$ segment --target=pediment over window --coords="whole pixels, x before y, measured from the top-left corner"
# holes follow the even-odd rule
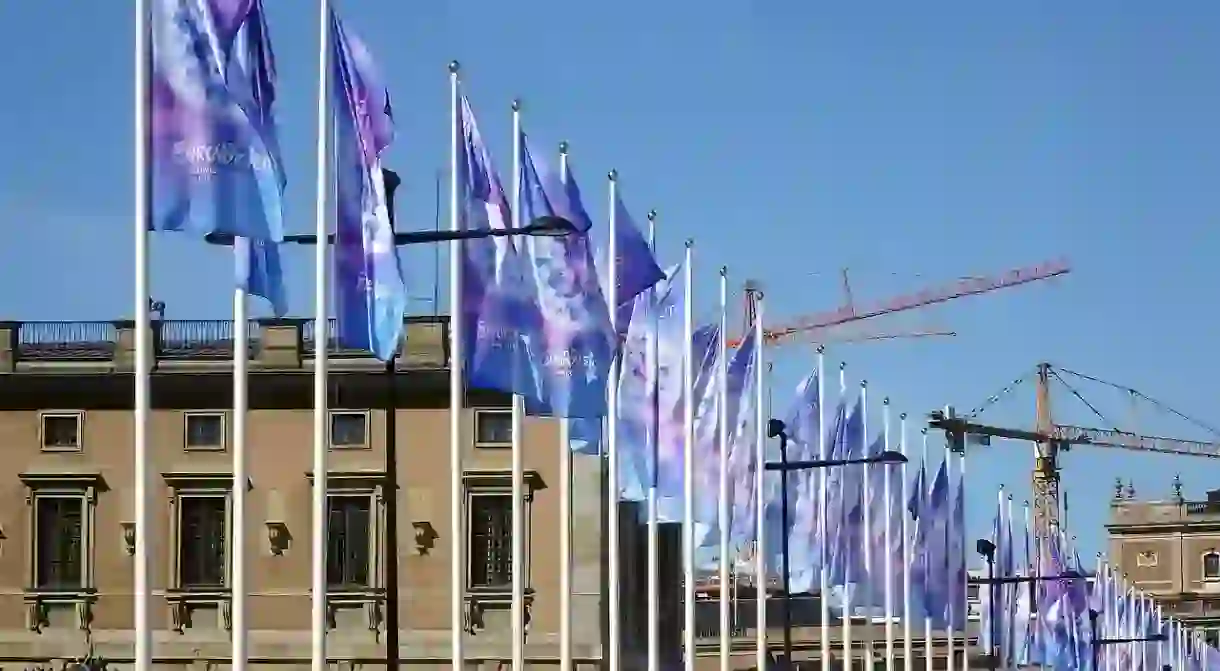
[[[474,491],[499,490],[507,491],[511,489],[512,481],[512,471],[508,469],[474,469],[463,472],[463,481],[468,490]],[[546,488],[545,482],[538,471],[526,469],[523,473],[523,481],[527,489],[531,492],[541,490]]]
[[[204,471],[195,472],[191,471],[164,472],[161,477],[169,487],[176,489],[231,489],[233,481],[233,473]],[[247,477],[247,490],[252,487],[251,481]]]
[[[389,476],[385,470],[356,470],[354,471],[329,471],[327,478],[328,488],[349,489],[347,488],[372,489],[386,485]],[[314,471],[309,471],[305,474],[308,481],[312,484],[314,480]]]
[[[30,489],[69,488],[77,489],[92,488],[98,491],[105,491],[106,483],[100,472],[80,471],[82,472],[27,472],[19,474],[18,478]]]

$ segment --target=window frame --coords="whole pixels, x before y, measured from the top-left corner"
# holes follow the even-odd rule
[[[233,509],[232,490],[234,482],[232,474],[223,472],[168,472],[161,475],[169,490],[169,543],[166,600],[170,610],[171,629],[179,633],[193,627],[193,609],[199,606],[215,606],[217,611],[217,629],[231,630],[231,599],[233,528]],[[225,527],[223,587],[206,589],[184,587],[181,583],[180,557],[182,550],[182,499],[194,497],[223,497],[225,501]],[[248,479],[245,484],[248,489],[250,484]]]
[[[1214,549],[1210,549],[1203,552],[1200,558],[1201,578],[1205,581],[1220,581],[1220,552]],[[1208,575],[1207,559],[1215,557],[1217,571],[1212,575]]]
[[[41,452],[54,453],[79,453],[84,451],[84,426],[85,412],[80,410],[44,410],[39,413],[39,446]],[[76,444],[72,446],[58,446],[48,445],[47,419],[73,418],[76,423]]]
[[[78,629],[87,630],[90,626],[92,605],[96,598],[96,591],[97,495],[108,488],[101,473],[41,473],[27,472],[19,474],[18,479],[25,485],[26,521],[30,539],[25,548],[24,602],[26,609],[26,625],[31,631],[40,632],[48,623],[48,609],[51,604],[69,605],[75,607]],[[39,540],[37,518],[38,501],[43,498],[79,499],[82,505],[80,586],[76,587],[56,588],[42,588],[37,586]]]
[[[327,430],[328,449],[341,451],[367,449],[371,448],[370,434],[371,430],[371,419],[369,410],[353,409],[336,409],[328,411]],[[363,424],[363,441],[359,443],[345,444],[336,444],[335,439],[335,423],[337,418],[342,416],[359,416]]]
[[[504,587],[488,587],[475,585],[473,580],[474,564],[470,551],[473,528],[473,498],[480,496],[505,496],[512,500],[512,471],[501,469],[468,470],[463,473],[464,537],[467,551],[465,559],[464,578],[466,597],[477,594],[506,594],[511,592],[511,584]],[[528,592],[532,587],[532,563],[533,501],[535,491],[542,488],[542,480],[537,471],[525,470],[524,475],[524,563],[525,588]],[[513,542],[510,528],[509,543]]]
[[[362,471],[336,472],[332,471],[328,475],[327,481],[328,515],[329,519],[329,500],[333,497],[369,497],[370,502],[368,568],[369,583],[368,587],[358,587],[349,589],[328,585],[328,593],[341,594],[379,593],[384,590],[385,580],[384,570],[385,564],[384,555],[387,551],[385,536],[386,532],[387,520],[384,492],[384,486],[387,476],[384,471]],[[314,478],[313,473],[306,473],[311,488]],[[330,541],[328,528],[327,540],[328,546]]]
[[[481,408],[474,410],[472,428],[473,442],[475,449],[510,449],[512,445],[512,408]],[[510,422],[509,441],[485,441],[480,438],[480,425],[482,418],[488,416],[507,416]]]
[[[176,491],[174,503],[175,510],[174,557],[175,572],[171,578],[172,589],[183,592],[208,592],[227,591],[231,586],[231,568],[232,560],[230,551],[232,544],[232,498],[229,492],[195,491]],[[183,536],[184,526],[184,514],[189,501],[221,500],[223,505],[223,532],[222,565],[220,569],[220,584],[186,585],[183,575],[185,568],[183,561],[183,554],[188,554],[183,544],[187,540]]]
[[[227,413],[219,410],[208,410],[206,411],[188,411],[183,414],[183,450],[189,452],[226,452],[229,444]],[[220,443],[215,445],[191,445],[190,440],[190,424],[192,420],[202,418],[217,418],[220,423]]]

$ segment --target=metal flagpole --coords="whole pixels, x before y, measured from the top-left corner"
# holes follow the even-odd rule
[[[572,478],[572,457],[570,443],[570,423],[568,418],[558,418],[561,468],[560,481],[560,628],[560,671],[573,671],[571,626],[572,620],[571,606],[572,594],[572,542],[571,538],[572,516],[571,484]],[[568,142],[561,142],[559,147],[560,159],[560,176],[565,187],[569,178],[568,163]]]
[[[767,640],[767,615],[768,571],[766,563],[766,511],[765,472],[766,454],[765,445],[767,409],[764,405],[765,386],[763,324],[763,292],[755,292],[755,320],[754,327],[756,352],[755,447],[755,520],[756,528],[755,577],[756,619],[756,668],[765,669],[768,661]]]
[[[149,296],[149,182],[148,159],[149,123],[150,28],[146,0],[136,0],[134,23],[134,173],[133,206],[135,279],[134,283],[135,347],[133,438],[135,551],[134,556],[134,624],[135,629],[134,658],[136,671],[152,671],[152,634],[149,613],[149,535],[150,527],[148,477],[148,428],[150,411],[151,333]]]
[[[328,103],[330,22],[329,0],[318,0],[319,32],[317,122],[317,165],[315,275],[314,373],[313,466],[311,553],[311,663],[312,671],[327,671],[326,640],[326,557],[328,449],[327,364],[329,341],[328,300],[328,262],[329,233],[327,204],[331,183],[329,171],[331,128]]]
[[[618,408],[617,381],[620,375],[620,356],[612,358],[607,380],[607,410],[605,426],[607,461],[607,499],[608,597],[609,671],[620,671],[622,650],[620,525],[619,512],[619,464],[617,420]],[[618,328],[618,290],[617,207],[617,170],[610,170],[608,176],[609,220],[607,302],[616,333]]]
[[[730,518],[728,469],[729,465],[728,416],[727,407],[729,399],[727,387],[728,291],[727,267],[720,268],[720,325],[719,354],[717,366],[718,390],[717,396],[718,452],[718,510],[717,514],[719,565],[719,658],[721,671],[729,671],[731,663],[730,604],[727,598],[727,584],[729,580],[729,546]]]
[[[912,532],[911,517],[907,508],[909,500],[909,479],[904,470],[900,480],[900,509],[902,516],[902,540],[901,553],[903,564],[902,586],[903,594],[902,620],[903,626],[903,651],[904,671],[914,671],[913,646],[913,629],[911,601],[912,597],[911,570],[913,545],[911,536]],[[904,456],[908,456],[907,425],[907,415],[903,412],[900,416],[900,451]]]
[[[925,671],[932,671],[935,667],[933,641],[933,622],[931,616],[925,612],[924,621],[924,651]],[[928,431],[926,427],[921,429],[921,451],[922,455],[921,462],[926,469],[928,454]],[[925,470],[924,476],[923,491],[920,496],[924,502],[928,501],[932,488],[932,478],[928,478]]]
[[[465,533],[462,440],[464,393],[462,370],[462,318],[460,306],[462,290],[462,241],[455,239],[450,243],[449,284],[449,425],[450,499],[449,503],[451,547],[450,552],[450,609],[451,665],[453,669],[465,669],[463,593],[465,587],[464,556]],[[460,125],[460,64],[455,60],[448,65],[451,104],[450,189],[449,200],[450,231],[461,230],[461,219],[459,213],[459,156],[458,147],[462,137]]]
[[[234,316],[233,357],[233,445],[232,466],[233,470],[232,501],[233,505],[231,611],[232,644],[231,663],[232,671],[245,671],[248,657],[248,636],[246,616],[247,600],[246,572],[247,558],[246,534],[247,530],[247,484],[246,425],[248,402],[248,336],[247,291],[239,286],[234,292],[233,307]]]
[[[1023,504],[1024,539],[1026,560],[1025,565],[1025,576],[1033,578],[1036,571],[1036,556],[1034,551],[1031,547],[1031,533],[1033,528],[1031,522],[1031,511],[1029,501],[1025,500]],[[1022,656],[1027,659],[1033,655],[1028,654],[1032,647],[1030,637],[1030,616],[1026,615],[1025,630],[1021,635],[1022,647],[1021,651],[1016,653],[1019,660]],[[1036,613],[1037,607],[1035,599],[1033,599],[1035,583],[1030,583],[1028,588],[1024,586],[1017,586],[1018,590],[1028,589],[1029,595],[1029,613]],[[1101,572],[1094,578],[1101,581]]]
[[[883,466],[883,494],[884,516],[883,523],[884,553],[884,598],[885,622],[884,626],[885,646],[885,671],[894,671],[894,611],[893,576],[895,568],[893,561],[892,546],[893,531],[890,510],[892,493],[891,472],[894,467],[888,464]],[[888,452],[891,448],[891,431],[890,402],[888,397],[883,400],[884,449]]]
[[[1004,602],[1007,609],[1003,630],[1004,650],[1005,659],[1008,664],[1015,665],[1016,661],[1015,613],[1018,585],[1008,585],[1001,588],[1006,593]],[[1010,544],[1012,539],[1013,511],[1013,497],[1010,492],[1007,496],[1006,509],[1007,524],[1004,539],[1005,545]],[[1008,565],[1008,570],[1015,572],[1015,549],[1006,549],[1005,553],[1014,558]]]
[[[820,630],[820,654],[822,671],[830,671],[831,664],[829,585],[829,573],[827,564],[829,556],[827,536],[828,525],[827,512],[827,469],[818,469],[814,475],[818,480],[818,523],[819,572]],[[825,423],[825,346],[819,345],[817,349],[818,419],[818,435],[819,459],[824,460],[828,459],[827,430]],[[842,369],[840,375],[840,396],[843,392]]]
[[[328,314],[330,283],[328,200],[333,186],[331,172],[331,144],[335,131],[328,107],[329,75],[330,8],[327,0],[319,2],[319,66],[316,208],[316,235],[319,241],[315,249],[314,399],[312,468],[314,476],[311,505],[311,660],[313,671],[323,671],[327,668],[326,563],[329,420],[327,385],[330,326]]]
[[[845,562],[846,566],[844,583],[843,634],[842,646],[844,659],[843,666],[848,669],[853,668],[852,611],[852,574],[850,562]],[[867,381],[860,381],[860,391],[862,422],[861,440],[863,445],[862,454],[866,454],[868,449],[867,400]],[[866,464],[864,471],[863,482],[863,496],[866,503],[868,494],[868,468]],[[866,567],[868,564],[868,543],[864,543]],[[866,526],[865,535],[867,539],[868,535],[867,523],[869,515],[865,515],[864,519]],[[845,509],[842,513],[845,517],[850,512]],[[848,520],[844,519],[842,523],[846,524]]]
[[[695,620],[694,495],[694,364],[693,342],[694,324],[693,291],[693,240],[688,240],[685,249],[684,279],[685,283],[684,306],[684,336],[685,364],[683,369],[685,394],[684,415],[683,466],[683,520],[682,524],[683,592],[683,642],[685,671],[695,671],[696,641]]]
[[[513,394],[511,414],[511,461],[512,487],[511,528],[512,532],[511,595],[512,668],[516,671],[525,671],[524,635],[524,617],[525,553],[523,440],[524,398],[519,394]],[[514,229],[521,227],[520,206],[520,178],[522,154],[521,127],[521,103],[519,99],[512,101],[513,133],[511,218]]]
[[[971,665],[968,632],[968,591],[969,580],[968,573],[965,569],[966,533],[964,519],[961,525],[955,530],[959,538],[962,555],[960,559],[963,569],[961,577],[962,582],[961,589],[961,602],[957,605],[961,610],[961,615],[963,626],[961,644],[961,671],[969,671]],[[965,492],[966,456],[963,451],[960,460],[959,486],[963,497]],[[956,510],[956,499],[954,499],[953,510]]]
[[[952,598],[953,589],[949,588],[947,601],[946,654],[946,668],[952,671],[956,670],[956,647],[955,632],[953,628],[954,614],[957,607]],[[950,538],[954,532],[953,523],[953,508],[955,504],[955,495],[952,483],[952,452],[946,452],[944,457],[947,477],[949,483],[949,515],[944,538],[947,548],[951,548]],[[952,585],[952,574],[955,569],[952,558],[946,551],[946,564],[945,569],[949,576],[947,584]]]
[[[660,403],[659,366],[659,319],[656,289],[650,288],[650,312],[652,324],[649,335],[647,357],[651,380],[650,392],[652,399],[650,435],[651,453],[651,473],[647,496],[647,601],[648,605],[647,664],[648,671],[660,671],[660,606],[659,602],[660,582],[660,552],[658,484],[659,480],[659,425]],[[656,256],[656,210],[651,210],[647,214],[649,247]]]

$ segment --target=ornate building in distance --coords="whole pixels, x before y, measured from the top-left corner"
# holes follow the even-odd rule
[[[1164,500],[1136,501],[1134,485],[1116,483],[1109,524],[1109,558],[1134,586],[1151,596],[1161,605],[1165,615],[1179,618],[1184,624],[1202,630],[1209,643],[1214,646],[1220,645],[1220,490],[1210,490],[1203,501],[1189,501],[1184,498],[1180,481],[1175,476],[1170,497]]]
[[[8,466],[0,474],[0,669],[56,669],[83,657],[103,658],[113,668],[129,668],[133,652],[134,481],[132,456],[133,322],[0,322],[0,440]],[[405,345],[389,365],[331,346],[328,552],[329,655],[336,668],[450,668],[450,508],[447,320],[443,317],[408,318]],[[231,428],[233,323],[225,321],[154,320],[150,434],[151,573],[155,663],[160,667],[196,671],[228,666],[231,647],[231,554],[233,526]],[[250,323],[249,412],[247,416],[248,490],[246,520],[249,651],[251,664],[308,669],[310,645],[310,534],[313,333],[312,320],[267,320]],[[509,658],[511,412],[506,396],[468,392],[463,433],[466,579],[461,596],[465,605],[467,669],[498,670]],[[526,483],[527,655],[531,667],[557,668],[559,634],[561,449],[555,421],[529,418],[524,425]],[[573,457],[572,588],[574,657],[580,670],[603,668],[607,627],[606,482],[602,458]],[[645,532],[635,505],[621,505],[623,573],[618,588],[623,608],[624,669],[643,669],[647,617]],[[678,655],[681,627],[679,533],[668,525],[662,537],[661,627],[666,658]],[[745,580],[734,590],[734,669],[754,668],[754,603]],[[818,602],[807,596],[793,604],[796,659],[816,658]],[[716,668],[717,603],[699,600],[699,668]],[[862,623],[856,627],[857,662],[882,643],[879,626]],[[780,650],[781,601],[774,598],[769,609],[772,649]]]

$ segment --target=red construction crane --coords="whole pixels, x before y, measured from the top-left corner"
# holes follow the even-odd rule
[[[835,310],[807,316],[791,323],[764,329],[764,340],[769,344],[776,344],[796,335],[920,308],[970,296],[979,295],[1002,289],[1019,286],[1068,274],[1072,269],[1066,260],[1060,259],[1032,266],[1016,268],[996,275],[966,277],[953,282],[884,300],[858,310],[853,302],[845,271],[843,276],[845,296],[845,303]],[[746,324],[753,321],[755,296],[760,291],[754,281],[746,283]],[[742,339],[736,338],[729,342],[729,347],[737,347]]]

